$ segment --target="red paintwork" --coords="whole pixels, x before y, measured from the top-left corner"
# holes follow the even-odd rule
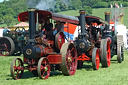
[[[49,61],[45,58],[42,60],[43,64],[41,64],[41,68],[40,68],[42,79],[44,79],[45,80],[46,78],[47,80],[50,75],[50,66]],[[48,68],[48,70],[45,70],[45,68]]]
[[[0,50],[1,51],[0,54],[1,56],[8,56],[10,54],[10,50],[8,48],[9,47],[7,43],[4,43],[0,45],[0,47],[1,47]],[[2,49],[1,48],[2,48]]]
[[[74,75],[76,71],[77,67],[77,56],[74,56],[72,55],[77,54],[75,47],[71,48],[70,49],[70,45],[68,49],[67,48],[66,57],[67,67],[69,71],[69,72],[70,75]],[[71,59],[71,60],[70,61],[70,59]]]
[[[108,39],[110,45],[112,42],[112,41],[110,37],[106,38]]]
[[[66,16],[66,15],[64,16],[62,14],[58,14],[59,16],[56,15],[57,14],[51,13],[50,11],[45,11],[45,10],[35,10],[35,16],[37,15],[37,12],[39,17],[38,19],[39,19],[39,23],[41,23],[42,21],[45,22],[47,20],[47,18],[51,18],[55,20],[58,20],[58,21],[69,22],[69,23],[73,23],[73,24],[79,24],[79,20],[76,19],[72,19],[76,17],[71,18],[72,17]],[[25,22],[29,20],[28,11],[20,13],[18,16],[18,21],[22,21],[22,22]],[[34,19],[37,20],[37,19]],[[42,17],[42,16],[44,16]],[[65,16],[66,16],[66,17]],[[36,18],[36,17],[35,18]]]
[[[98,71],[99,68],[100,60],[99,51],[97,48],[96,55],[96,59],[95,57],[96,61],[96,67]]]
[[[27,63],[27,60],[24,56],[23,59],[24,63]]]
[[[65,42],[64,35],[61,31],[58,37],[58,48],[61,49],[61,47]]]
[[[84,61],[89,60],[93,60],[91,58],[86,55],[85,54],[85,53],[81,54],[77,59],[78,60]]]
[[[64,25],[64,32],[71,33],[69,34],[74,34],[74,33],[76,29],[77,25],[72,24],[68,23],[67,23],[65,24]]]
[[[39,23],[42,22],[42,15],[45,21],[46,20],[47,16],[51,16],[52,15],[52,13],[48,11],[42,10],[39,11],[37,10],[35,11],[35,16],[36,16],[37,12],[38,12],[38,15],[40,18],[39,18]],[[24,22],[29,20],[28,11],[25,12],[23,12],[18,15],[18,21],[21,21]],[[37,19],[34,19],[37,20]],[[35,17],[36,18],[36,17]]]
[[[62,58],[61,54],[50,54],[47,56],[47,60],[48,59],[50,64],[61,64],[62,62]]]
[[[110,66],[111,60],[111,54],[110,43],[108,39],[107,44],[107,58],[108,66]]]

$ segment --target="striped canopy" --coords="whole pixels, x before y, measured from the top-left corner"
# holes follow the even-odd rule
[[[20,26],[29,26],[29,24],[25,22],[22,22],[20,23],[14,26],[17,26],[15,27]]]

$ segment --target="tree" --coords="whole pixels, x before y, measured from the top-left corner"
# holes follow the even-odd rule
[[[7,25],[7,26],[14,25],[12,24],[16,21],[15,20],[12,15],[8,16],[9,15],[6,15],[2,18],[4,19],[4,23],[8,24]]]
[[[70,0],[69,3],[70,3],[69,8],[70,9],[74,10],[79,9],[83,8],[82,7],[82,3],[81,0]]]
[[[85,10],[87,14],[92,14],[92,8],[89,6],[85,6],[84,5],[83,10]]]
[[[94,8],[106,8],[110,6],[108,5],[111,5],[106,2],[100,2],[96,3],[93,7]]]
[[[93,7],[93,5],[97,4],[99,2],[103,0],[82,0],[82,2],[83,4],[81,5],[86,6],[84,5],[88,6]]]

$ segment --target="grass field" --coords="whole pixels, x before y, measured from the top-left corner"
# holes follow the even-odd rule
[[[84,65],[82,69],[76,71],[76,74],[73,76],[65,76],[60,72],[51,72],[51,76],[46,80],[42,80],[37,77],[34,76],[31,72],[25,71],[22,79],[17,80],[13,80],[10,75],[10,67],[12,59],[18,56],[10,56],[8,57],[0,56],[0,85],[128,85],[128,51],[124,51],[125,61],[121,63],[122,64],[117,63],[116,59],[117,57],[115,56],[112,58],[111,65],[109,68],[102,68],[101,65],[98,71],[94,71],[91,66],[91,63],[84,63]],[[22,58],[22,56],[19,57]]]

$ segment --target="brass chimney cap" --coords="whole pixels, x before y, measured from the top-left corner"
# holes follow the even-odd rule
[[[110,15],[110,12],[106,12],[103,14],[107,15]]]
[[[33,8],[28,8],[28,11],[35,11],[37,9]]]
[[[85,10],[79,10],[79,13],[82,14],[86,14]]]

